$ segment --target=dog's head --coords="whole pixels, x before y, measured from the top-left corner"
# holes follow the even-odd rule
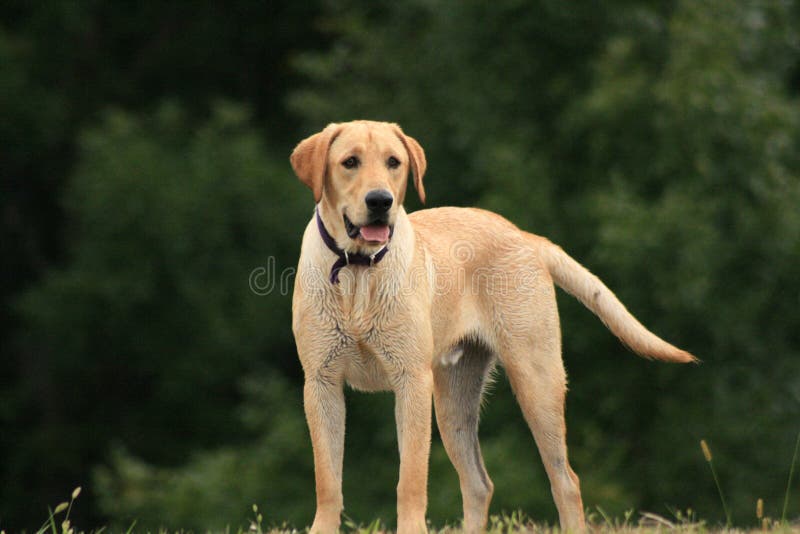
[[[389,240],[398,212],[404,200],[409,170],[413,173],[415,186],[422,202],[426,200],[422,180],[426,167],[424,151],[416,140],[406,135],[396,124],[367,121],[354,121],[349,123],[330,124],[322,131],[300,142],[291,155],[291,163],[296,174],[313,192],[329,230],[339,243],[348,243],[351,250],[375,251]]]

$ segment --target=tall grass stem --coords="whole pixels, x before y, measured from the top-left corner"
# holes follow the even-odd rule
[[[798,434],[796,442],[788,479],[787,484],[783,506],[781,518],[781,522],[785,523],[789,500],[792,479],[794,474],[794,471],[798,456],[798,450],[800,450],[800,431]]]
[[[709,466],[717,488],[726,518],[726,526],[730,527],[732,523],[730,512],[727,505],[713,462],[713,458],[710,449],[705,440],[701,440],[700,445],[705,458]]]

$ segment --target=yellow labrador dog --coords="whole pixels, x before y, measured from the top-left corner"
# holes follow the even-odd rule
[[[554,283],[578,298],[626,345],[644,357],[673,362],[694,362],[694,356],[665,342],[642,326],[599,279],[548,240],[521,230],[498,215],[477,209],[447,207],[407,213],[403,207],[409,171],[423,203],[426,160],[422,147],[393,123],[358,121],[331,125],[299,143],[290,157],[296,175],[313,191],[317,211],[305,230],[293,298],[293,332],[305,376],[304,403],[313,446],[317,507],[311,533],[332,533],[338,529],[343,506],[342,471],[345,428],[344,383],[365,391],[393,390],[401,467],[397,492],[398,533],[407,534],[426,533],[427,484],[433,398],[438,426],[447,452],[459,475],[466,532],[485,529],[493,485],[485,469],[478,441],[479,411],[485,380],[497,361],[503,365],[538,447],[549,479],[563,530],[582,530],[586,526],[578,478],[568,463],[564,411],[566,385]]]

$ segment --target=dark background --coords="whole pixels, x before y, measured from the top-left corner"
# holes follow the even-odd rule
[[[800,9],[796,1],[622,1],[567,3],[556,1],[368,1],[131,3],[11,0],[0,5],[0,270],[0,529],[35,529],[76,486],[84,487],[73,514],[82,529],[113,525],[204,530],[244,525],[256,502],[269,524],[309,525],[313,514],[313,462],[302,410],[302,377],[290,334],[290,295],[278,280],[293,267],[314,200],[292,173],[287,157],[296,142],[333,121],[366,118],[398,122],[426,148],[428,205],[474,205],[497,211],[524,228],[552,238],[601,277],[648,327],[703,359],[701,366],[669,366],[633,358],[580,304],[560,296],[566,361],[571,387],[567,408],[571,459],[582,481],[585,505],[615,515],[634,508],[666,515],[690,508],[711,522],[723,519],[718,494],[697,443],[706,438],[737,524],[755,524],[755,499],[764,498],[766,514],[779,518],[800,417]],[[345,478],[345,511],[355,522],[394,521],[397,457],[391,396],[349,393]],[[497,486],[492,513],[520,508],[537,519],[556,519],[548,484],[531,438],[501,374],[483,417],[481,432],[487,466]],[[435,434],[431,462],[429,517],[438,525],[461,517],[457,479]],[[788,516],[800,515],[800,483],[794,480]],[[278,284],[250,288],[254,271]]]

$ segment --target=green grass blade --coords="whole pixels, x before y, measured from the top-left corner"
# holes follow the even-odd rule
[[[613,527],[613,522],[611,519],[600,505],[596,505],[596,508],[604,520],[607,526],[609,527]]]
[[[798,451],[800,448],[800,431],[798,434],[795,446],[793,457],[790,468],[789,476],[788,478],[781,518],[781,523],[785,523],[789,500],[791,485],[798,456]]]
[[[713,478],[717,487],[722,505],[726,518],[726,527],[731,527],[732,523],[730,512],[727,505],[713,462],[713,458],[710,449],[704,439],[700,442],[702,451],[712,473]]]

